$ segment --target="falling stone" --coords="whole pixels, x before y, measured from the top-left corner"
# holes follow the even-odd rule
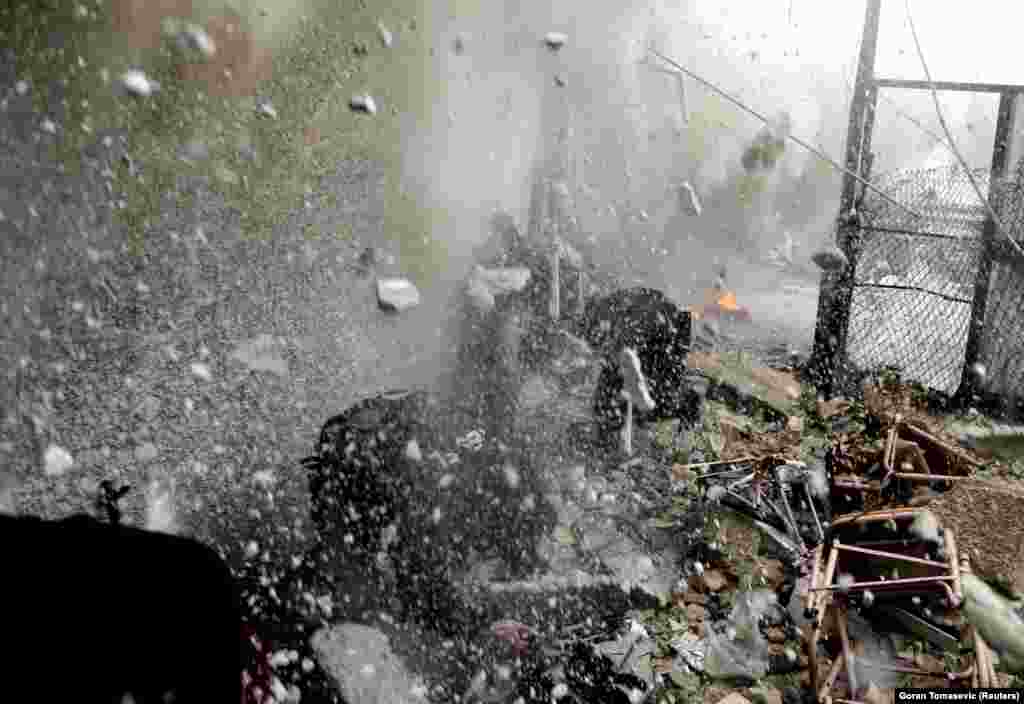
[[[15,85],[15,90],[18,95],[21,96],[25,95],[29,89],[29,85],[27,81],[23,80],[19,80]]]
[[[138,97],[149,97],[158,91],[160,87],[158,83],[150,79],[141,71],[134,69],[123,74],[120,81],[123,88],[129,93]]]
[[[261,102],[257,109],[260,114],[271,119],[277,119],[278,115],[273,105],[269,102]]]
[[[679,189],[679,194],[681,209],[684,214],[690,216],[700,216],[702,212],[702,207],[698,196],[692,185],[688,182],[683,182]]]
[[[42,131],[52,135],[52,134],[56,134],[57,130],[56,124],[49,118],[45,118],[40,124],[40,128]]]
[[[399,279],[377,279],[377,294],[380,307],[385,310],[395,312],[402,312],[420,304],[420,294],[414,285],[406,279]]]
[[[559,32],[550,32],[544,36],[544,42],[547,46],[547,47],[553,51],[557,51],[564,46],[568,39],[566,34]]]
[[[835,245],[831,245],[820,250],[814,253],[811,258],[813,263],[823,270],[828,271],[838,271],[844,269],[848,264],[847,256]]]
[[[184,46],[198,52],[206,58],[212,57],[216,52],[216,46],[214,42],[206,31],[197,25],[191,25],[182,32],[181,41]]]
[[[358,112],[361,112],[372,115],[377,113],[377,107],[375,101],[370,95],[366,94],[352,96],[349,104],[351,109]]]
[[[393,35],[384,24],[379,22],[377,25],[378,35],[382,44],[386,48],[391,48],[393,44]]]
[[[46,450],[44,454],[44,471],[47,476],[60,476],[72,468],[74,464],[74,460],[71,454],[63,448],[52,443]]]

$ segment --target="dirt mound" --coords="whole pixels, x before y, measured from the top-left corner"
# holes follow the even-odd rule
[[[1004,580],[1016,592],[1024,594],[1024,489],[1011,483],[995,480],[972,479],[957,481],[954,488],[929,504],[929,508],[940,520],[943,525],[954,531],[959,552],[970,559],[972,568],[980,577]]]
[[[270,78],[272,71],[272,57],[269,50],[258,45],[252,35],[245,27],[243,19],[236,13],[229,12],[209,21],[205,29],[216,46],[216,53],[203,63],[182,64],[178,68],[178,76],[183,80],[202,81],[211,95],[226,97],[240,97],[254,94],[260,83]]]
[[[124,35],[131,46],[137,49],[153,49],[159,47],[162,41],[161,30],[161,22],[168,17],[190,17],[194,10],[192,0],[115,0],[111,4],[111,15],[112,25],[115,31]]]

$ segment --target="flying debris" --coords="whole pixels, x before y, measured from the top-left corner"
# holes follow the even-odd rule
[[[544,36],[544,42],[548,48],[556,52],[564,46],[568,39],[566,34],[559,32],[550,32]]]
[[[159,83],[150,79],[140,70],[133,69],[128,71],[121,76],[121,86],[129,93],[138,97],[149,97],[159,91],[160,87]]]
[[[355,111],[373,115],[377,113],[377,107],[373,98],[367,94],[362,94],[351,97],[349,105],[351,109]]]
[[[377,25],[378,35],[382,44],[386,48],[391,48],[393,44],[393,35],[389,29],[384,24],[379,22]]]
[[[699,217],[702,212],[702,207],[698,196],[693,186],[688,182],[683,182],[678,189],[681,211],[688,216]]]
[[[205,58],[212,58],[216,53],[216,44],[205,30],[197,25],[188,25],[179,36],[179,43],[183,47],[199,53]]]
[[[845,268],[848,264],[848,260],[845,254],[835,245],[831,245],[814,253],[811,258],[813,263],[823,270],[828,271],[839,271]]]

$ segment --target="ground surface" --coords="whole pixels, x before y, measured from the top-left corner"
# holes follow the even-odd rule
[[[404,315],[386,315],[377,309],[372,278],[359,269],[359,257],[368,246],[381,247],[380,271],[415,275],[437,264],[435,249],[418,243],[429,223],[412,222],[409,236],[396,232],[396,218],[413,218],[395,205],[388,155],[374,154],[347,107],[337,114],[311,98],[315,110],[296,116],[288,100],[317,87],[272,83],[279,122],[253,121],[254,105],[200,100],[173,90],[176,74],[167,64],[159,74],[170,97],[154,106],[113,102],[95,74],[104,63],[115,73],[158,45],[160,18],[194,11],[190,3],[147,4],[125,0],[111,4],[129,49],[107,55],[85,53],[86,44],[63,40],[59,23],[29,33],[30,2],[4,16],[9,46],[0,65],[0,359],[7,383],[0,386],[0,508],[56,519],[89,508],[99,482],[110,478],[134,487],[123,502],[128,522],[196,536],[221,548],[236,565],[248,554],[298,555],[310,540],[306,483],[297,462],[311,452],[322,422],[357,399],[387,388],[435,385],[449,364],[451,281],[419,277],[424,303]],[[736,293],[753,314],[753,324],[722,326],[725,341],[768,357],[809,345],[816,295],[812,284],[784,286],[778,271],[762,268],[745,272]],[[252,98],[257,78],[267,77],[269,57],[228,27],[231,21],[213,16],[210,32],[226,50],[216,65],[181,69],[181,81],[205,84],[217,100]],[[76,62],[64,55],[47,68],[39,43],[85,52],[83,76],[68,78],[56,71]],[[180,121],[156,119],[177,100],[190,107]],[[360,14],[359,41],[377,43],[375,25]],[[388,22],[411,37],[414,18],[393,13]],[[349,61],[351,36],[329,49]],[[88,21],[100,22],[97,6],[83,3]],[[350,83],[329,102],[345,106]],[[96,112],[80,111],[82,99],[95,102]],[[354,84],[367,68],[353,68]]]

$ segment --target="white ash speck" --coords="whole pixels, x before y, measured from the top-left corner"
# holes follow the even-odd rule
[[[855,584],[855,578],[849,574],[843,574],[839,576],[837,583],[840,591],[845,593],[849,591],[851,587]]]
[[[40,130],[51,135],[55,135],[57,131],[57,126],[55,122],[48,118],[46,118],[41,121],[40,126]]]
[[[435,524],[440,523],[442,517],[442,513],[440,507],[435,507],[432,513],[431,519]]]
[[[266,486],[273,485],[276,481],[275,473],[271,470],[267,469],[265,470],[259,470],[253,473],[253,480],[257,483]]]
[[[521,480],[519,471],[516,467],[509,465],[505,465],[503,468],[506,484],[511,488],[516,489],[519,485]]]
[[[446,489],[450,487],[455,481],[455,475],[450,473],[449,473],[442,476],[439,481],[439,488]]]
[[[716,485],[709,488],[707,492],[707,500],[711,502],[718,502],[722,500],[726,494],[726,488]]]
[[[302,670],[307,673],[312,671],[315,666],[313,662],[310,658],[303,658],[301,665]]]
[[[249,541],[245,548],[245,557],[248,559],[253,559],[258,555],[259,551],[259,544],[255,541]]]
[[[44,454],[44,471],[47,476],[59,476],[71,469],[74,465],[74,460],[70,452],[60,446],[52,443],[46,450]]]
[[[24,80],[18,80],[15,85],[15,91],[19,96],[23,96],[28,92],[29,88],[29,83]]]
[[[376,672],[376,667],[372,664],[366,664],[361,667],[360,674],[364,677],[370,677],[374,676]]]
[[[557,700],[565,698],[569,694],[569,690],[568,686],[564,683],[558,683],[552,690],[552,699]]]
[[[190,370],[193,375],[204,381],[212,381],[213,377],[211,370],[207,364],[197,362],[190,365]]]
[[[260,115],[272,119],[277,119],[278,115],[273,105],[269,102],[263,102],[258,105],[257,110]]]
[[[870,608],[873,604],[875,600],[874,594],[869,590],[865,590],[862,595],[862,603],[865,608]]]
[[[411,439],[407,444],[405,451],[405,458],[414,462],[419,462],[423,460],[423,457],[421,449],[416,439]]]

